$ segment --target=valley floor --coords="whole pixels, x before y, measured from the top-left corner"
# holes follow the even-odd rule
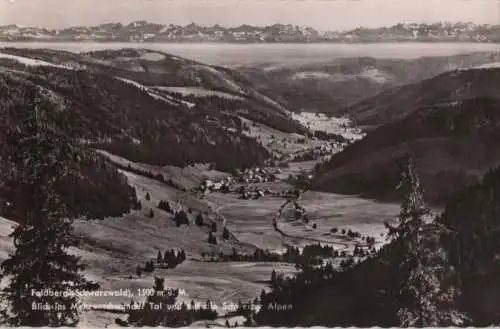
[[[210,262],[203,254],[231,254],[233,250],[246,254],[253,253],[257,248],[281,253],[291,246],[299,247],[319,243],[350,252],[363,241],[339,233],[343,229],[353,229],[362,235],[373,236],[378,242],[383,243],[384,221],[394,219],[399,211],[399,205],[378,203],[356,197],[306,191],[297,201],[307,212],[309,224],[290,218],[290,209],[286,206],[280,214],[279,209],[288,200],[284,197],[268,195],[255,200],[241,200],[237,193],[209,193],[203,196],[193,190],[205,179],[222,179],[229,175],[198,166],[182,169],[170,166],[156,167],[134,163],[108,153],[99,151],[125,169],[129,164],[135,169],[163,174],[187,189],[183,191],[164,183],[126,170],[121,170],[127,177],[130,185],[134,187],[142,204],[142,209],[120,217],[101,220],[77,220],[74,225],[77,234],[84,241],[80,249],[72,250],[82,257],[84,263],[88,265],[86,272],[87,277],[100,283],[102,291],[110,291],[130,289],[136,302],[144,300],[146,296],[138,294],[143,289],[151,289],[155,276],[165,277],[165,286],[181,290],[179,301],[204,303],[209,299],[216,308],[221,317],[228,312],[223,306],[253,300],[263,289],[267,291],[272,270],[289,276],[297,271],[294,264],[270,262]],[[287,181],[289,176],[311,171],[317,161],[290,162],[278,172],[276,181],[240,185],[279,192],[294,189]],[[288,154],[320,145],[319,140],[307,140],[305,144],[296,143],[302,136],[280,135],[275,131],[262,135],[262,127],[257,126],[261,136],[272,150]],[[156,259],[157,252],[171,249],[184,250],[188,259],[172,269],[156,269],[153,273],[136,276],[136,266],[144,266],[146,261]],[[100,311],[85,311],[81,326],[103,326],[112,325],[117,317],[126,318],[125,314]],[[16,224],[3,218],[0,222],[0,258],[5,259],[13,247],[8,234]],[[172,214],[158,209],[158,203],[163,200],[168,201],[174,212],[183,209],[189,213],[190,225],[177,227]],[[94,297],[84,297],[83,303],[98,304],[128,305],[131,300],[130,296],[116,297]],[[217,225],[217,245],[208,244],[208,236],[212,222]],[[225,323],[226,317],[213,321],[199,321],[195,326],[220,325]],[[205,226],[194,225],[195,215],[203,214]],[[224,240],[221,231],[225,224],[233,236]],[[283,148],[278,140],[288,140],[289,147]],[[230,322],[243,323],[243,319],[232,318]],[[273,217],[277,220],[277,230],[273,226]],[[332,228],[338,228],[338,233],[331,233]],[[151,209],[154,214],[153,218],[148,215]]]
[[[276,251],[284,251],[287,246],[302,246],[317,242],[331,245],[339,249],[352,249],[355,242],[343,236],[330,234],[330,228],[354,228],[364,234],[376,236],[384,230],[382,221],[394,218],[399,210],[398,205],[382,204],[354,197],[312,192],[305,193],[300,202],[308,211],[310,218],[309,226],[281,219],[278,227],[292,237],[283,236],[272,228],[272,218],[285,200],[278,197],[265,197],[258,200],[239,200],[235,194],[211,193],[202,201],[188,193],[182,193],[157,181],[127,172],[130,184],[137,189],[143,208],[121,218],[75,222],[75,230],[84,242],[82,248],[75,251],[88,266],[86,273],[88,277],[101,283],[101,290],[110,291],[129,288],[136,296],[134,300],[139,301],[145,297],[137,296],[138,289],[148,289],[152,287],[154,276],[165,276],[167,287],[182,289],[180,300],[190,303],[191,299],[204,303],[209,298],[214,305],[219,305],[218,314],[223,315],[222,305],[250,300],[258,296],[262,289],[266,289],[272,270],[292,275],[296,270],[293,264],[266,262],[204,262],[200,253],[214,251],[229,254],[234,247],[239,252],[252,252],[256,247]],[[194,225],[177,227],[171,215],[156,208],[159,200],[169,200],[174,204],[177,197],[183,198],[183,205],[192,207],[193,213],[208,211],[209,217],[220,224],[223,219],[236,238],[225,241],[221,238],[216,246],[207,243],[208,229]],[[144,264],[146,260],[155,259],[157,252],[173,248],[184,249],[188,259],[173,269],[158,269],[152,274],[135,275],[135,266]],[[92,311],[85,313],[82,325],[101,326],[113,323],[118,314]],[[2,260],[13,247],[8,234],[15,224],[2,218],[0,242]],[[87,297],[83,302],[99,304],[130,304],[130,297]],[[278,188],[288,187],[283,182],[266,183]],[[154,209],[154,219],[145,215],[149,209]],[[145,193],[150,193],[151,201],[145,200]],[[310,228],[313,223],[317,223],[317,229]]]

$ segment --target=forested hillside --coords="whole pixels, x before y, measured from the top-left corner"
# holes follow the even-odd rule
[[[500,102],[495,98],[472,97],[461,101],[437,102],[414,111],[405,117],[383,125],[368,133],[364,139],[351,145],[344,151],[333,156],[329,161],[318,166],[316,176],[313,185],[315,189],[340,193],[355,194],[386,200],[398,200],[398,196],[393,192],[398,181],[396,160],[404,153],[409,153],[413,156],[429,202],[442,205],[458,190],[467,185],[473,183],[490,168],[500,163],[499,149],[497,141],[500,136]],[[498,76],[498,70],[490,70],[491,80]],[[485,70],[480,75],[484,76],[485,82],[489,71]]]
[[[53,99],[48,98],[42,89],[26,81],[22,82],[6,74],[0,74],[0,109],[3,127],[19,127],[23,129],[20,121],[22,112],[27,110],[36,111],[41,127],[38,133],[42,135],[55,129],[58,136],[57,142],[60,147],[69,149],[74,155],[69,175],[63,178],[55,178],[57,191],[62,197],[62,201],[71,217],[101,218],[112,216],[119,216],[137,206],[136,192],[128,185],[125,177],[119,173],[105,158],[80,144],[69,134],[71,127],[66,125],[64,116],[68,115],[67,110]],[[16,216],[10,212],[11,208],[15,207],[16,193],[21,193],[21,185],[15,184],[11,186],[5,186],[1,187],[3,197],[2,216],[17,220]],[[1,143],[5,142],[5,132],[6,128],[2,128]],[[10,168],[14,173],[17,168]],[[11,192],[5,194],[6,189]]]
[[[174,104],[194,105],[201,101],[206,105],[208,103],[219,112],[224,112],[236,114],[286,132],[304,132],[304,128],[291,119],[286,108],[272,99],[258,92],[253,81],[246,78],[236,70],[204,64],[165,53],[150,50],[136,49],[106,50],[77,54],[68,52],[45,49],[27,49],[5,48],[0,51],[15,58],[25,58],[38,60],[68,69],[85,70],[92,73],[97,73],[111,77],[118,77],[134,82],[135,87],[152,92],[157,95],[162,95]],[[200,89],[206,93],[200,95]]]
[[[451,233],[442,241],[445,248],[450,251],[449,256],[450,263],[460,275],[457,282],[462,293],[459,303],[459,307],[466,312],[475,321],[474,325],[485,326],[493,324],[497,325],[500,321],[500,315],[498,311],[500,307],[500,299],[499,264],[500,258],[499,239],[500,167],[487,171],[481,181],[467,189],[463,190],[452,200],[448,203],[444,212],[438,220],[448,227]]]
[[[172,165],[181,167],[198,163],[211,164],[214,168],[228,172],[236,168],[246,168],[262,164],[271,156],[260,142],[248,135],[248,123],[244,123],[243,118],[262,123],[285,132],[308,133],[307,129],[292,119],[288,110],[271,99],[251,89],[251,83],[228,69],[213,67],[166,54],[142,50],[128,50],[106,51],[81,54],[49,50],[32,50],[8,48],[0,52],[0,99],[3,113],[11,113],[16,108],[37,106],[67,143],[78,149],[77,173],[58,182],[56,186],[62,191],[71,216],[101,217],[118,216],[136,206],[135,192],[128,186],[126,181],[106,159],[94,153],[92,149],[101,149],[133,161],[153,165]],[[15,116],[5,118],[15,123]]]
[[[473,98],[482,98],[486,97],[499,99],[499,95],[497,85],[500,81],[500,69],[494,68],[485,68],[483,69],[470,69],[449,71],[427,80],[421,82],[390,89],[377,95],[354,104],[344,109],[343,113],[353,118],[359,125],[368,126],[376,126],[393,122],[421,108],[458,101],[462,101]]]

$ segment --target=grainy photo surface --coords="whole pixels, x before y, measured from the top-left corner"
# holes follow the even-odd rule
[[[129,327],[149,326],[178,327],[423,327],[500,325],[500,2],[496,0],[210,0],[0,0],[0,325],[10,327],[26,326]]]

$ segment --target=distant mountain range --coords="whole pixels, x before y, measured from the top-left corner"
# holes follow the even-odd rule
[[[119,23],[111,23],[94,26],[83,26],[60,29],[51,29],[13,25],[0,26],[0,41],[53,41],[64,42],[85,41],[108,42],[212,42],[235,43],[303,43],[326,42],[352,43],[387,42],[412,41],[433,42],[500,42],[500,25],[481,25],[470,23],[398,24],[390,27],[374,28],[358,28],[347,31],[319,31],[309,27],[279,24],[261,27],[246,25],[234,27],[224,27],[219,25],[209,26],[202,26],[193,23],[185,26],[171,24],[167,25],[151,23],[146,21],[135,21],[126,25]]]

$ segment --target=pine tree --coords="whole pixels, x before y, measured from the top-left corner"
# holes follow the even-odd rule
[[[203,217],[201,213],[197,213],[199,214],[196,217],[195,222],[197,226],[203,226],[204,224],[204,222]]]
[[[183,210],[181,210],[175,214],[174,217],[174,221],[176,222],[176,226],[179,227],[182,225],[189,225],[189,219],[187,213]]]
[[[158,251],[157,256],[157,263],[162,263],[164,261],[162,255],[161,251]]]
[[[209,232],[208,243],[213,244],[217,244],[217,240],[215,236],[212,232]]]
[[[255,313],[252,309],[245,317],[244,327],[253,327],[257,325],[256,321],[255,320]]]
[[[155,269],[155,268],[154,264],[152,260],[148,261],[147,261],[144,268],[144,272],[150,273],[154,271]]]
[[[275,288],[277,284],[277,274],[275,270],[272,270],[270,282],[271,283],[271,287]]]
[[[78,160],[78,150],[74,148],[66,137],[59,134],[49,124],[53,121],[45,117],[52,109],[33,95],[26,95],[30,100],[33,96],[32,108],[15,108],[16,113],[3,116],[0,128],[3,142],[0,150],[3,199],[12,204],[12,216],[20,223],[10,235],[14,241],[15,250],[2,264],[2,277],[8,277],[11,281],[3,291],[9,307],[1,313],[7,324],[13,326],[75,326],[80,318],[77,309],[73,307],[79,302],[76,296],[35,296],[31,290],[39,291],[45,289],[56,292],[80,289],[95,289],[99,286],[87,281],[81,273],[84,267],[79,258],[66,252],[66,248],[78,246],[78,241],[73,232],[72,221],[68,219],[68,213],[54,187],[56,180],[66,176],[76,169],[75,164]],[[57,304],[61,307],[48,310],[36,309],[35,305],[46,304],[52,306]],[[18,126],[4,121],[6,117],[18,117]]]
[[[170,252],[167,250],[166,249],[164,253],[163,260],[166,264],[167,262],[167,265],[170,265],[171,261]]]
[[[444,279],[451,275],[446,260],[445,254],[439,243],[439,238],[444,228],[436,223],[426,224],[425,219],[430,213],[423,199],[423,192],[412,161],[408,156],[407,162],[402,171],[402,178],[399,188],[403,189],[404,197],[397,226],[386,224],[389,229],[389,236],[397,246],[399,259],[394,262],[400,267],[402,273],[408,273],[403,279],[397,294],[402,305],[398,313],[401,326],[427,327],[432,326],[449,326],[457,323],[453,322],[461,317],[454,308],[457,292],[452,286],[447,286]]]
[[[230,233],[228,229],[226,228],[228,227],[224,227],[223,232],[223,239],[227,240],[228,239],[230,238]]]
[[[148,201],[152,200],[151,199],[150,194],[148,193],[146,193],[145,199]]]
[[[384,223],[389,230],[388,235],[390,239],[398,242],[400,246],[400,250],[402,254],[411,246],[410,236],[413,236],[424,223],[424,216],[429,215],[429,210],[425,204],[423,198],[423,193],[411,158],[407,157],[406,163],[401,171],[401,181],[398,188],[402,190],[404,194],[404,197],[399,216],[397,226],[393,226],[387,223]]]
[[[162,200],[161,200],[158,205],[158,208],[165,211],[170,213],[171,211],[172,213],[172,210],[168,201]]]

